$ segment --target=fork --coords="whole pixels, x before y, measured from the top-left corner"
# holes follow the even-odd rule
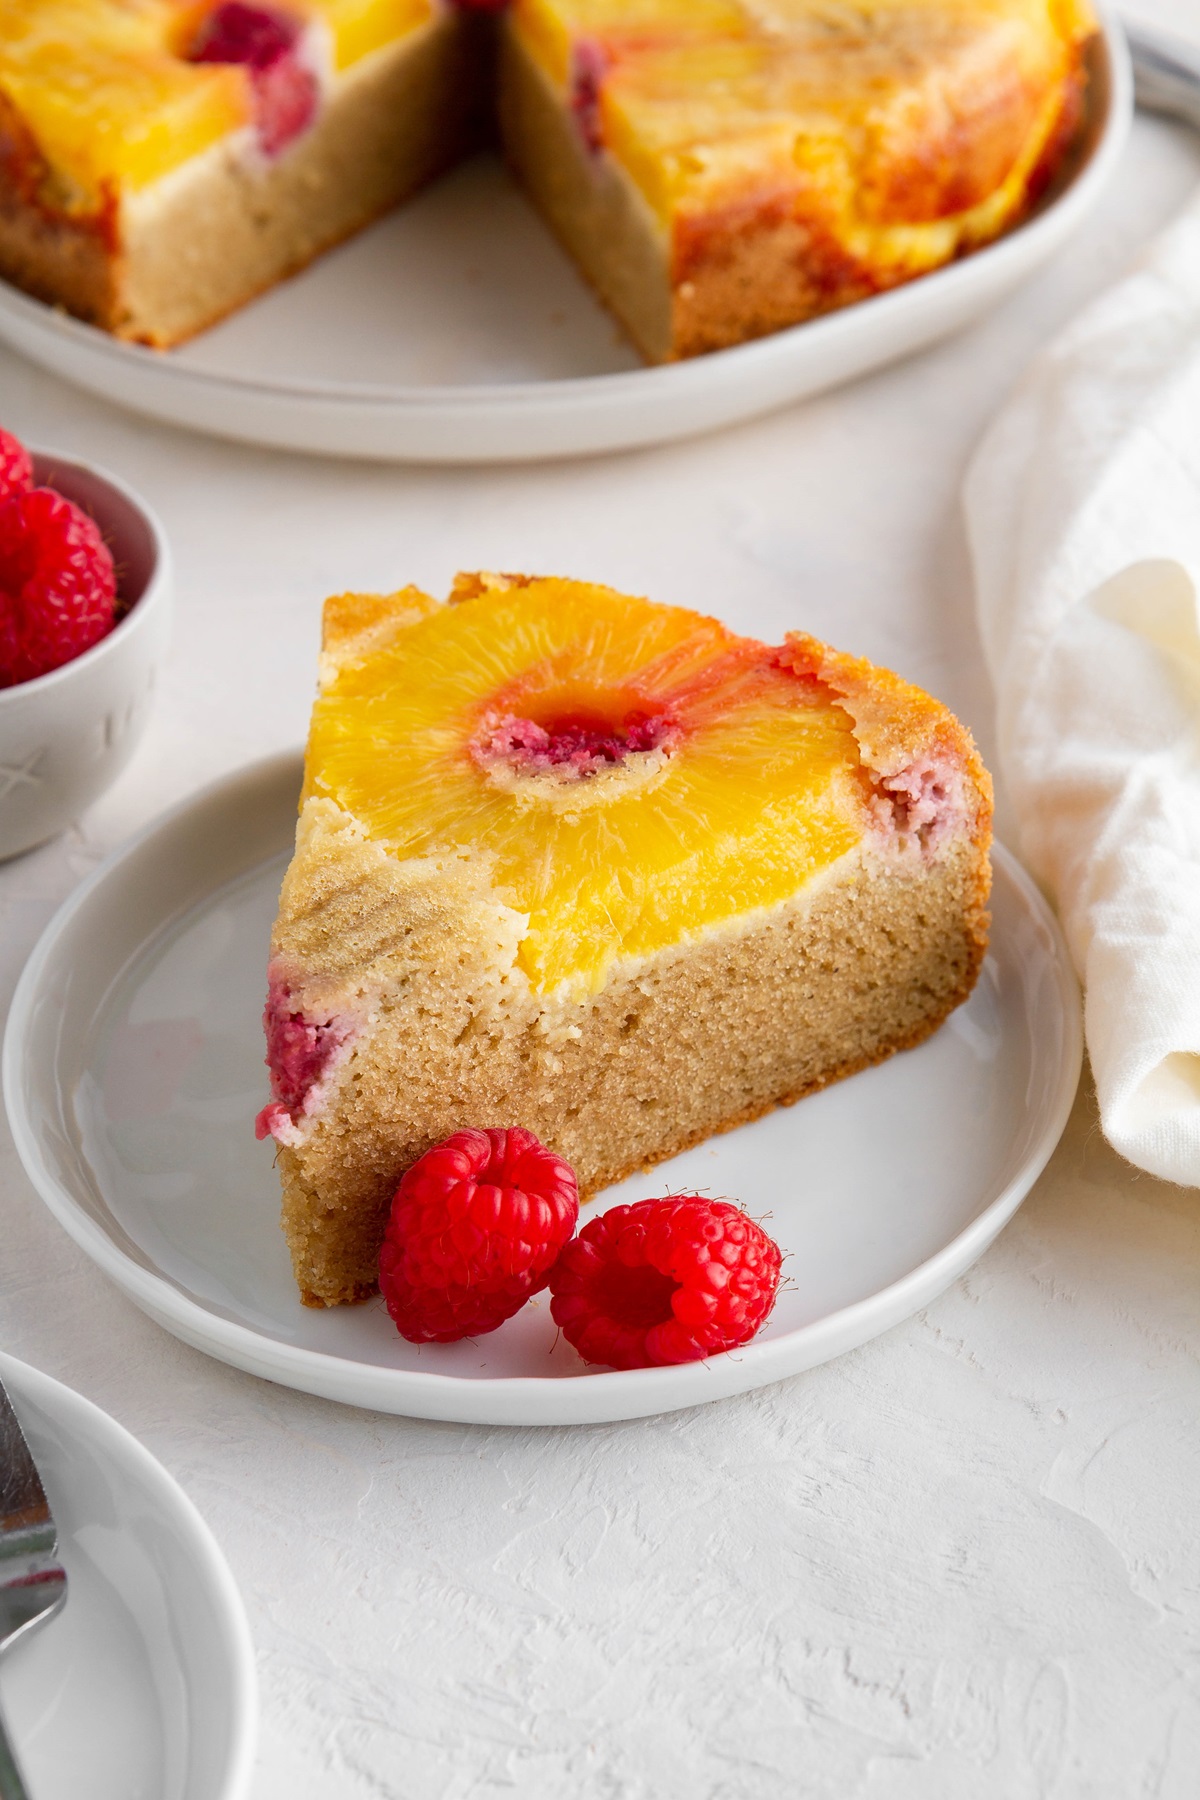
[[[22,1634],[57,1612],[66,1599],[67,1577],[57,1558],[57,1533],[41,1480],[5,1388],[0,1380],[0,1655]],[[0,1800],[29,1800],[28,1792],[0,1717]]]

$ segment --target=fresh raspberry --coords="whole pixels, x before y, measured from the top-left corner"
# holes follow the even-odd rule
[[[761,1327],[773,1308],[779,1284],[781,1253],[774,1241],[736,1205],[696,1195],[679,1195],[615,1207],[589,1222],[563,1251],[550,1276],[552,1317],[585,1360],[621,1369],[672,1364],[700,1359],[747,1343]]]
[[[232,64],[247,67],[253,91],[255,123],[264,152],[274,156],[311,124],[320,103],[317,77],[301,58],[302,21],[287,12],[273,7],[246,4],[241,0],[226,0],[211,11],[201,25],[187,58],[190,62]]]
[[[35,488],[0,502],[0,688],[38,677],[79,656],[111,630],[114,620],[116,581],[112,557],[94,521],[66,498],[47,488]]]
[[[16,437],[0,428],[0,502],[31,489],[33,482],[32,460],[29,453]]]
[[[571,1166],[543,1146],[528,1130],[516,1129],[460,1130],[426,1153],[405,1174],[396,1193],[380,1257],[380,1285],[389,1311],[401,1334],[412,1342],[451,1341],[496,1329],[547,1283],[550,1270],[578,1218],[578,1188]]]
[[[260,141],[267,156],[275,156],[311,125],[318,109],[319,91],[316,75],[295,57],[287,55],[255,75],[256,104],[255,118]]]
[[[602,44],[593,40],[582,39],[575,45],[572,87],[570,104],[587,149],[596,156],[603,150],[605,142],[602,109],[602,94],[605,79],[609,71],[610,54]]]

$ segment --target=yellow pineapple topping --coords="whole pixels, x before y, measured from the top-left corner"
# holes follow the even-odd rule
[[[188,61],[188,49],[218,6],[194,0],[0,0],[0,118],[7,102],[56,181],[42,201],[69,210],[93,209],[106,194],[142,189],[252,120],[255,108],[251,71],[239,63]],[[434,12],[435,0],[265,0],[261,10],[294,21],[302,32],[313,28],[325,40],[333,70],[340,70],[425,24]]]
[[[430,20],[436,11],[436,0],[310,0],[309,10],[325,23],[332,35],[335,67],[341,69],[351,66],[368,54],[404,37]]]
[[[485,588],[463,604],[444,606],[412,593],[408,622],[378,646],[340,663],[316,703],[308,747],[305,794],[330,798],[361,821],[374,839],[400,858],[485,857],[496,893],[529,921],[518,960],[536,991],[584,994],[600,989],[616,959],[647,957],[704,929],[788,898],[854,846],[862,836],[862,785],[850,718],[817,682],[791,673],[770,649],[692,611],[626,598],[604,587],[548,578]]]
[[[93,206],[105,184],[139,186],[191,157],[250,119],[251,99],[244,69],[228,66],[189,64],[175,53],[175,33],[182,19],[182,9],[163,0],[0,0],[0,97],[8,100],[61,184],[54,200],[83,208]]]
[[[529,53],[567,97],[594,148],[603,147],[622,163],[662,221],[735,203],[749,192],[820,195],[842,238],[871,228],[887,258],[919,264],[952,252],[951,218],[982,228],[989,222],[979,209],[1012,209],[1057,119],[1062,87],[1078,44],[1096,29],[1090,0],[761,0],[513,0],[514,27]],[[980,142],[966,168],[963,133],[969,125]]]

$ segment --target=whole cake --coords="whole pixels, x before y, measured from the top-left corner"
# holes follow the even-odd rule
[[[1084,0],[639,0],[189,0],[0,0],[0,275],[123,337],[165,346],[184,340],[373,219],[483,139],[494,107],[507,156],[550,224],[648,359],[661,361],[737,343],[888,288],[988,242],[1023,217],[1060,164],[1080,118],[1095,20]]]
[[[284,1224],[302,1297],[312,1305],[353,1301],[372,1293],[389,1204],[401,1174],[433,1144],[461,1127],[523,1126],[574,1166],[583,1195],[922,1040],[970,993],[986,946],[991,786],[968,734],[942,705],[890,674],[796,634],[774,649],[690,611],[559,578],[460,575],[448,605],[411,588],[389,597],[345,595],[327,602],[320,692],[313,713],[296,845],[273,934],[265,1021],[272,1094],[257,1127],[278,1142]]]

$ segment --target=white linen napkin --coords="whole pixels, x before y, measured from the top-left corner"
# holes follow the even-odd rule
[[[1200,1186],[1200,426],[1200,199],[1160,239],[1133,275],[1090,307],[1039,359],[990,429],[968,470],[965,499],[982,636],[997,695],[1001,766],[1020,822],[1022,853],[1056,900],[1085,993],[1085,1028],[1106,1138],[1132,1163],[1174,1182]]]

